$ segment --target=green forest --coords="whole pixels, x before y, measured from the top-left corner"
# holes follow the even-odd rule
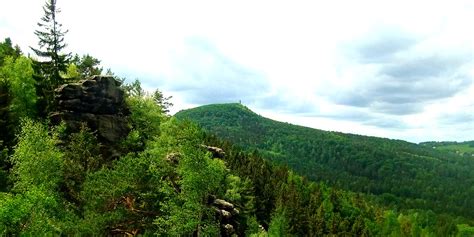
[[[211,134],[236,145],[248,152],[258,152],[264,158],[277,164],[285,166],[314,182],[323,182],[333,187],[358,193],[380,206],[406,212],[427,212],[459,219],[460,222],[472,223],[474,215],[470,207],[474,205],[472,184],[474,183],[474,159],[470,156],[444,148],[440,144],[435,148],[429,143],[416,144],[403,141],[318,130],[275,121],[259,116],[241,104],[215,104],[178,112],[175,116],[181,119],[194,121]],[[470,142],[457,144],[460,147],[467,147]],[[446,143],[451,147],[454,143]]]
[[[54,0],[48,0],[43,8],[44,13],[35,32],[38,39],[38,47],[30,47],[35,55],[27,55],[7,37],[0,44],[0,236],[474,236],[474,163],[471,143],[424,143],[419,145],[402,141],[317,130],[274,121],[257,115],[241,104],[224,104],[204,106],[170,115],[171,100],[158,89],[152,92],[144,90],[139,80],[132,81],[116,76],[112,70],[101,67],[101,61],[89,54],[81,55],[66,52],[66,32],[55,16],[59,11]]]

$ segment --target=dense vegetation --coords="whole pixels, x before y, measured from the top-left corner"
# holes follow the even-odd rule
[[[419,209],[432,210],[438,213],[448,213],[470,219],[474,219],[474,210],[470,207],[474,206],[474,159],[470,157],[463,157],[447,152],[440,152],[436,149],[402,141],[333,132],[328,132],[275,121],[259,116],[240,104],[221,104],[204,106],[179,112],[176,116],[180,118],[187,118],[196,122],[211,133],[235,143],[250,151],[256,149],[266,158],[277,163],[287,165],[300,174],[314,181],[325,181],[337,187],[354,191],[378,195],[381,202],[392,207],[407,209]]]
[[[222,221],[209,201],[210,197],[223,199],[234,204],[239,212],[235,217],[235,234],[242,236],[318,236],[329,235],[382,236],[392,235],[397,236],[443,236],[473,232],[472,227],[446,215],[437,215],[429,211],[406,211],[400,212],[382,207],[362,195],[330,187],[326,184],[311,182],[284,167],[272,164],[261,157],[267,154],[246,152],[203,132],[193,124],[179,121],[165,114],[170,102],[158,91],[149,95],[142,90],[138,81],[122,85],[127,94],[126,100],[131,114],[127,117],[132,131],[120,143],[114,145],[122,154],[112,160],[101,153],[101,145],[94,132],[86,127],[76,133],[69,133],[65,125],[51,126],[36,103],[39,99],[35,93],[32,60],[22,55],[7,38],[2,44],[1,58],[6,58],[0,68],[3,90],[2,99],[2,143],[0,206],[0,235],[161,235],[174,236],[181,235],[216,236],[225,234],[222,229]],[[201,144],[219,146],[225,149],[226,155],[215,159]],[[16,92],[14,87],[31,88],[22,93]],[[83,78],[79,72],[75,77],[69,77],[69,81]],[[179,159],[174,161],[169,158],[174,154]],[[68,68],[78,67],[71,62]]]
[[[65,34],[57,20],[56,0],[48,0],[44,8],[45,13],[36,32],[39,39],[39,48],[33,51],[42,59],[27,57],[7,37],[0,46],[0,236],[133,236],[137,235],[178,236],[445,236],[471,236],[474,232],[468,220],[434,212],[430,210],[398,209],[410,206],[411,198],[407,195],[385,196],[391,205],[382,205],[368,195],[342,190],[354,184],[371,186],[371,190],[352,188],[356,191],[374,191],[378,183],[346,168],[356,164],[352,169],[363,169],[364,164],[354,163],[345,154],[346,163],[340,167],[340,174],[331,169],[346,149],[323,150],[328,161],[310,176],[296,158],[285,161],[289,153],[315,155],[316,149],[308,153],[308,146],[298,140],[299,136],[311,138],[314,131],[291,125],[278,123],[259,117],[240,105],[219,105],[197,109],[206,118],[213,119],[206,124],[196,119],[210,131],[214,126],[224,138],[245,146],[245,151],[204,131],[196,124],[169,116],[170,97],[165,97],[159,90],[149,93],[143,91],[138,80],[121,86],[125,93],[126,121],[131,131],[115,144],[103,143],[97,133],[84,123],[79,131],[72,131],[66,123],[52,125],[49,115],[56,110],[55,89],[60,85],[103,73],[99,60],[89,55],[71,57],[63,51]],[[398,141],[380,143],[380,139],[320,131],[320,141],[326,145],[343,144],[351,152],[365,147],[365,153],[393,151],[410,154],[410,160],[398,159],[396,165],[405,176],[406,166],[426,165],[410,162],[416,159],[433,159],[461,173],[448,182],[457,182],[459,177],[466,178],[464,170],[457,170],[459,165],[472,165],[462,157],[457,156],[457,163],[427,148],[418,154],[419,146]],[[268,156],[279,163],[285,163],[314,180],[309,180],[286,167],[267,161]],[[217,202],[235,209],[232,213],[217,208]],[[267,131],[273,124],[284,125],[271,133]],[[194,111],[187,111],[178,116],[192,118]],[[349,177],[355,181],[346,186],[334,181],[348,181]],[[413,203],[425,208],[432,200],[426,197],[423,204]],[[108,146],[118,153],[111,156],[103,147]],[[220,126],[216,111],[226,118]],[[228,129],[233,129],[235,137],[229,137]],[[472,201],[468,196],[460,196],[465,198],[468,206]],[[273,149],[258,145],[262,141]],[[416,183],[406,188],[419,188]],[[283,140],[276,139],[275,134],[281,135]],[[439,209],[447,212],[449,205]],[[454,208],[452,213],[464,213]],[[452,204],[457,197],[445,203]],[[242,128],[258,129],[253,132]],[[248,135],[258,136],[249,140]],[[232,128],[229,123],[238,123]]]
[[[210,197],[222,198],[234,204],[239,211],[235,233],[240,236],[319,236],[328,235],[379,236],[446,236],[458,233],[469,233],[473,229],[446,216],[437,216],[430,212],[398,212],[381,208],[365,199],[362,195],[331,188],[323,183],[313,183],[281,166],[275,166],[266,161],[257,153],[249,154],[204,133],[193,124],[178,121],[164,113],[163,107],[150,96],[134,94],[129,90],[127,103],[131,111],[129,119],[132,130],[119,146],[122,152],[121,156],[111,161],[100,153],[100,145],[93,132],[85,127],[78,133],[68,133],[64,125],[57,127],[48,126],[38,117],[23,120],[17,141],[7,161],[11,163],[11,168],[5,170],[11,183],[0,195],[0,234],[7,235],[118,235],[217,236],[221,234],[221,221],[208,201]],[[227,152],[221,160],[203,148],[201,144],[219,145]],[[141,89],[132,86],[137,92]]]

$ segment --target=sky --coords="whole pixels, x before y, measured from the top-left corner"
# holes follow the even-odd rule
[[[172,112],[212,103],[240,102],[259,114],[277,120],[320,129],[406,140],[411,142],[434,141],[459,141],[474,140],[474,13],[474,1],[447,0],[443,1],[369,1],[365,0],[351,1],[334,0],[330,1],[223,1],[94,0],[57,0],[57,5],[61,10],[58,20],[68,32],[65,39],[68,45],[65,51],[81,54],[89,54],[101,60],[101,65],[129,81],[139,79],[147,90],[160,89],[166,95],[171,95],[174,106]],[[33,32],[38,28],[36,24],[43,14],[44,0],[0,0],[0,38],[10,37],[26,53],[31,53],[28,46],[37,46],[37,39]]]

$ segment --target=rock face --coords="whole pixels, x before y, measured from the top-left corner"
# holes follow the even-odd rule
[[[208,151],[212,153],[213,157],[218,158],[223,158],[225,157],[225,153],[224,150],[218,147],[215,147],[202,144],[201,147],[205,148]]]
[[[220,223],[221,232],[221,236],[235,236],[236,232],[236,227],[238,227],[237,217],[239,213],[238,209],[234,207],[234,205],[222,199],[218,199],[211,195],[208,200],[215,211]]]
[[[120,87],[120,83],[111,76],[95,76],[88,79],[82,80],[77,83],[72,83],[63,85],[55,90],[56,94],[57,111],[50,115],[53,124],[59,124],[62,120],[73,133],[79,131],[84,122],[90,129],[97,132],[98,140],[105,145],[109,145],[114,144],[124,138],[128,133],[130,129],[127,120],[127,116],[129,112],[125,104],[123,91]]]
[[[208,203],[214,210],[217,218],[218,218],[220,225],[220,235],[226,237],[237,236],[237,231],[240,227],[238,222],[239,210],[231,203],[223,199],[220,199],[213,195],[208,196]],[[222,148],[201,144],[200,146],[204,149],[208,151],[212,154],[213,158],[217,158],[221,159],[225,157],[225,152]]]

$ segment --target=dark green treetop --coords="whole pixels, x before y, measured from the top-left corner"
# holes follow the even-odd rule
[[[70,55],[62,52],[67,45],[64,41],[64,36],[68,31],[62,29],[62,25],[57,20],[57,14],[60,13],[60,9],[56,5],[56,0],[47,0],[43,8],[44,12],[44,15],[38,23],[39,29],[34,31],[38,38],[38,44],[39,48],[30,47],[39,58],[35,63],[36,79],[38,82],[38,94],[42,101],[40,104],[40,109],[46,111],[51,110],[52,102],[52,97],[54,89],[63,83],[64,79],[61,77],[61,73],[66,73]]]

